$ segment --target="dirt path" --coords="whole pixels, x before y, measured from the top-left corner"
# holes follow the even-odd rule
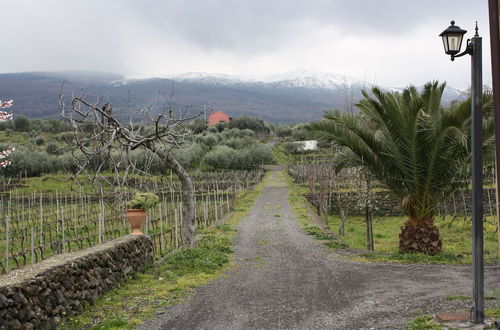
[[[339,259],[319,243],[303,233],[293,216],[288,200],[288,192],[281,172],[273,171],[269,182],[251,210],[248,217],[241,222],[234,248],[234,260],[238,267],[225,273],[221,278],[199,289],[184,303],[169,308],[158,318],[143,324],[143,329],[314,329],[370,329],[403,328],[408,319],[414,318],[419,311],[449,311],[457,307],[464,307],[467,302],[455,301],[443,301],[442,296],[470,294],[471,286],[470,267],[427,265],[363,263]],[[500,267],[486,267],[486,289],[500,288]]]

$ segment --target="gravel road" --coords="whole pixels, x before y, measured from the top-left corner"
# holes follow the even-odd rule
[[[364,263],[341,259],[333,252],[302,232],[293,215],[288,200],[288,192],[281,172],[273,171],[269,182],[248,215],[240,224],[234,246],[234,261],[237,265],[218,279],[199,289],[183,303],[166,309],[158,317],[143,324],[142,329],[384,329],[403,328],[407,321],[424,312],[452,311],[467,306],[468,302],[458,301],[447,301],[442,298],[451,295],[470,295],[472,285],[469,266],[426,265],[375,263]],[[486,267],[486,293],[500,287],[500,266]]]

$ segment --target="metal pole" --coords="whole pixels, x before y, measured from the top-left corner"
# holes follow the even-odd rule
[[[472,124],[472,212],[473,222],[472,226],[473,246],[473,323],[484,323],[484,276],[483,253],[483,205],[482,192],[483,186],[482,169],[483,165],[482,146],[482,39],[478,34],[476,25],[476,33],[471,42],[472,49],[471,64],[472,80],[471,78]]]
[[[493,92],[494,113],[495,131],[495,162],[496,198],[496,203],[497,225],[500,229],[500,167],[498,163],[500,160],[500,85],[500,35],[499,12],[499,4],[500,0],[489,0],[490,43],[491,47],[492,82]],[[498,230],[499,250],[500,252],[500,230]]]

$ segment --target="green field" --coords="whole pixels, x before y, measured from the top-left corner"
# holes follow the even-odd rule
[[[373,260],[390,261],[419,261],[439,263],[467,263],[471,262],[472,241],[471,228],[471,222],[470,218],[466,220],[462,218],[456,219],[452,222],[453,217],[449,216],[442,218],[437,216],[435,223],[439,230],[443,244],[443,253],[437,256],[401,255],[398,254],[398,247],[400,228],[407,219],[402,216],[398,217],[374,217],[373,222],[374,244],[375,254],[365,253],[360,254],[362,258]],[[357,249],[366,249],[366,228],[364,217],[356,216],[348,217],[345,226],[345,235],[343,240],[350,248]],[[496,230],[495,220],[490,217],[486,219],[484,227],[484,256],[486,262],[495,262],[500,260],[498,249],[498,240]],[[329,226],[332,231],[338,232],[340,222],[338,216],[332,216],[329,220]]]

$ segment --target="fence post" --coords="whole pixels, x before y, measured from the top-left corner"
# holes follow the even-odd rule
[[[174,229],[175,235],[175,245],[177,249],[179,246],[178,229],[178,213],[177,206],[176,208],[174,203],[174,207],[175,225]]]
[[[5,246],[6,260],[6,264],[5,269],[7,274],[9,271],[9,261],[10,263],[9,256],[9,244],[10,236],[10,224],[11,218],[10,214],[9,214],[6,219],[6,242]],[[10,209],[10,200],[9,202],[9,211]]]
[[[65,223],[64,212],[64,208],[65,207],[61,206],[61,227],[62,234],[61,239],[62,249],[62,253],[66,253],[65,238]]]
[[[39,238],[40,245],[43,249],[43,196],[41,191],[40,193],[40,203],[39,208],[40,216],[39,223],[40,221],[39,228],[39,233],[40,237]]]
[[[34,248],[35,242],[35,236],[34,227],[31,227],[31,264],[35,264],[35,246]]]

